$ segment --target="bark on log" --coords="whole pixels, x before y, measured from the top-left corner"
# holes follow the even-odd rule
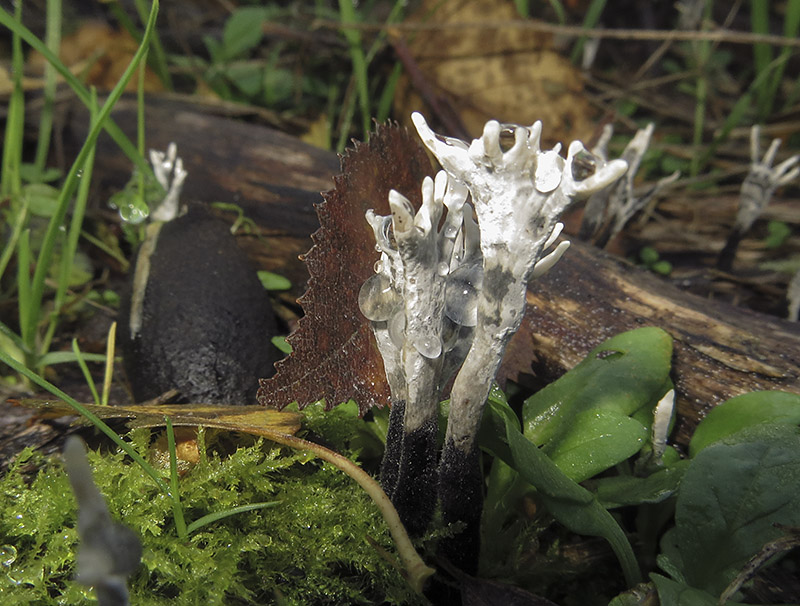
[[[662,279],[588,245],[575,242],[554,270],[532,284],[528,294],[528,308],[521,330],[511,343],[500,377],[525,383],[532,378],[539,384],[559,376],[603,340],[622,331],[646,325],[660,326],[675,338],[673,378],[677,387],[679,419],[676,441],[686,445],[696,423],[708,408],[728,398],[751,390],[780,389],[800,394],[800,325],[688,294]],[[149,103],[147,110],[147,141],[150,148],[165,149],[170,141],[176,142],[189,174],[183,195],[197,200],[235,202],[261,227],[269,243],[249,247],[261,267],[287,275],[295,286],[292,296],[301,295],[307,275],[298,257],[311,246],[310,234],[319,226],[312,205],[320,201],[319,192],[330,188],[339,164],[334,154],[313,148],[292,137],[260,125],[199,111],[194,104],[162,99]],[[99,141],[95,172],[103,187],[118,190],[130,177],[130,163],[106,136]],[[87,131],[85,112],[73,104],[72,111],[60,114],[67,119],[63,144],[66,158],[73,158]],[[136,120],[134,103],[124,100],[113,115],[120,127],[133,137]]]

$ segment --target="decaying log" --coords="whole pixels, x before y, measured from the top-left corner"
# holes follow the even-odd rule
[[[590,246],[575,242],[556,268],[529,288],[528,309],[520,332],[511,343],[501,376],[525,383],[532,376],[539,382],[552,379],[576,364],[591,348],[618,332],[646,325],[660,326],[675,337],[674,372],[680,418],[676,441],[686,444],[694,426],[708,408],[729,397],[752,390],[776,388],[800,394],[800,326],[779,319],[687,294],[664,280]],[[162,150],[174,140],[189,172],[184,196],[205,201],[237,202],[261,228],[267,244],[254,240],[249,248],[263,268],[287,274],[295,286],[292,296],[300,295],[307,275],[297,257],[311,246],[310,234],[319,226],[312,205],[320,201],[319,192],[330,188],[339,164],[334,154],[321,151],[267,127],[205,112],[188,103],[160,100],[149,105],[147,115],[147,145]],[[94,172],[104,186],[118,190],[130,176],[130,164],[108,138],[101,139]],[[65,121],[64,156],[73,157],[86,132],[85,112],[75,106],[63,115]],[[114,114],[116,122],[132,137],[135,123],[135,107],[125,100]]]

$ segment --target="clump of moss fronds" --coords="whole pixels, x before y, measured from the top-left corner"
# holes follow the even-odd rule
[[[397,570],[370,545],[370,538],[389,553],[393,549],[384,523],[371,500],[342,472],[303,453],[293,452],[263,440],[241,444],[229,455],[209,446],[202,432],[199,441],[201,459],[180,481],[181,499],[187,523],[213,513],[252,503],[271,502],[270,506],[228,517],[197,529],[183,542],[177,536],[170,502],[139,466],[130,463],[122,452],[89,452],[97,486],[106,497],[111,513],[141,537],[145,549],[141,566],[130,582],[132,604],[295,604],[409,604],[420,603]],[[61,462],[24,451],[0,484],[0,550],[4,553],[0,586],[4,604],[70,604],[85,601],[88,591],[73,581],[77,541],[75,504]],[[343,427],[334,432],[336,422],[352,424],[354,420],[349,414],[312,416],[312,432],[337,437],[346,435]],[[146,454],[151,440],[150,430],[138,429],[128,435],[140,453]],[[349,445],[336,438],[334,446],[350,455]]]

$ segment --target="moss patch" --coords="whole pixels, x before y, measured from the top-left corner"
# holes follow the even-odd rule
[[[346,476],[329,465],[261,440],[240,439],[230,454],[221,454],[216,447],[206,447],[204,434],[200,434],[200,460],[180,481],[181,499],[187,524],[208,514],[258,502],[275,502],[269,507],[228,517],[198,529],[183,542],[177,538],[170,501],[138,466],[131,464],[121,452],[88,452],[97,485],[107,499],[112,515],[134,530],[142,538],[144,552],[142,564],[130,582],[132,604],[309,604],[419,604],[398,571],[369,544],[368,537],[391,553],[393,548],[386,527],[371,500]],[[75,502],[59,459],[48,460],[31,452],[24,452],[0,483],[0,589],[4,604],[71,604],[83,602],[90,593],[72,580],[77,542]],[[354,455],[343,436],[356,434],[351,424],[364,423],[342,410],[341,414],[320,415],[313,409],[308,420],[312,432],[330,439],[338,450]],[[150,431],[139,429],[127,435],[141,454],[149,455]],[[350,431],[335,425],[350,424]]]

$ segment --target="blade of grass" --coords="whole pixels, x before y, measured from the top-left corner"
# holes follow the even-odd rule
[[[113,375],[115,350],[116,344],[116,333],[117,323],[116,321],[110,326],[107,339],[104,377],[101,404],[108,407],[110,391]]]
[[[165,422],[168,445],[170,468],[170,493],[176,529],[179,539],[185,540],[188,535],[187,529],[180,500],[180,489],[178,479],[176,445],[173,427],[170,418],[165,415],[164,418]]]
[[[26,352],[26,356],[33,352],[29,345],[33,338],[27,331],[35,330],[35,326],[29,318],[34,315],[31,308],[31,289],[30,266],[31,262],[30,239],[30,228],[26,228],[22,232],[18,241],[17,250],[17,276],[18,314],[23,348]]]
[[[353,76],[356,86],[358,102],[362,118],[363,140],[368,140],[368,136],[371,129],[369,102],[367,63],[362,41],[361,33],[358,29],[345,27],[349,25],[355,24],[359,21],[352,0],[339,0],[340,20],[344,26],[342,32],[348,44],[353,70]]]
[[[11,234],[0,256],[0,278],[4,275],[5,271],[13,253],[16,248],[18,240],[23,228],[27,224],[29,201],[28,197],[23,196],[21,202],[21,206],[17,209]]]
[[[0,24],[10,30],[43,56],[65,80],[81,101],[88,107],[90,102],[90,92],[55,55],[28,29],[23,24],[19,23],[4,9],[0,8]],[[152,169],[146,159],[136,152],[136,148],[114,121],[109,118],[104,124],[105,129],[120,149],[138,169],[148,175],[152,176]],[[153,2],[157,7],[157,1]]]
[[[604,9],[606,4],[606,0],[592,0],[592,2],[586,11],[582,25],[583,29],[593,29],[597,24]],[[580,61],[583,51],[583,47],[586,41],[586,36],[577,39],[571,55],[571,61],[576,64]]]
[[[45,169],[49,151],[53,120],[53,110],[56,88],[56,69],[48,62],[45,66],[43,94],[43,106],[40,119],[36,153],[34,163],[37,174],[42,175]],[[61,38],[61,25],[62,5],[61,0],[47,0],[46,17],[46,26],[45,43],[48,49],[55,55],[59,54]]]
[[[56,210],[50,220],[35,270],[31,291],[31,304],[36,312],[29,317],[26,328],[28,336],[27,345],[32,345],[31,337],[34,332],[43,297],[45,280],[53,255],[57,233],[60,229],[73,192],[77,184],[79,170],[83,168],[112,109],[121,96],[144,55],[148,44],[154,30],[159,5],[158,0],[153,0],[151,12],[142,42],[121,78],[109,95],[98,115],[79,153],[67,175],[58,199]]]
[[[22,150],[24,122],[24,96],[22,88],[23,58],[21,37],[15,27],[12,31],[12,79],[13,85],[8,107],[3,149],[2,172],[0,179],[0,195],[17,197],[21,190],[21,183],[20,170],[22,158]],[[6,13],[10,23],[21,27],[22,11],[22,2],[16,3],[14,18]]]
[[[78,364],[91,391],[94,403],[98,405],[100,404],[100,398],[95,385],[93,378],[83,357],[77,342],[77,338],[72,338],[72,349],[76,357]]]
[[[220,512],[210,513],[187,525],[187,534],[190,535],[195,531],[204,526],[222,519],[238,514],[260,509],[271,508],[280,505],[282,501],[274,501],[270,502],[255,503],[233,508]]]
[[[48,324],[47,330],[40,347],[40,352],[48,352],[50,347],[66,297],[67,290],[85,214],[93,170],[96,146],[92,144],[83,167],[79,170],[80,180],[68,231],[65,242],[61,249],[60,264],[53,309]],[[95,124],[98,110],[96,93],[93,89],[90,110],[90,124]]]
[[[170,91],[174,90],[170,73],[168,67],[165,53],[159,37],[156,30],[149,45],[153,52],[148,57],[152,68],[166,89]],[[146,0],[135,0],[135,5],[140,19],[142,23],[146,23],[148,13]],[[147,63],[146,59],[143,64]]]

